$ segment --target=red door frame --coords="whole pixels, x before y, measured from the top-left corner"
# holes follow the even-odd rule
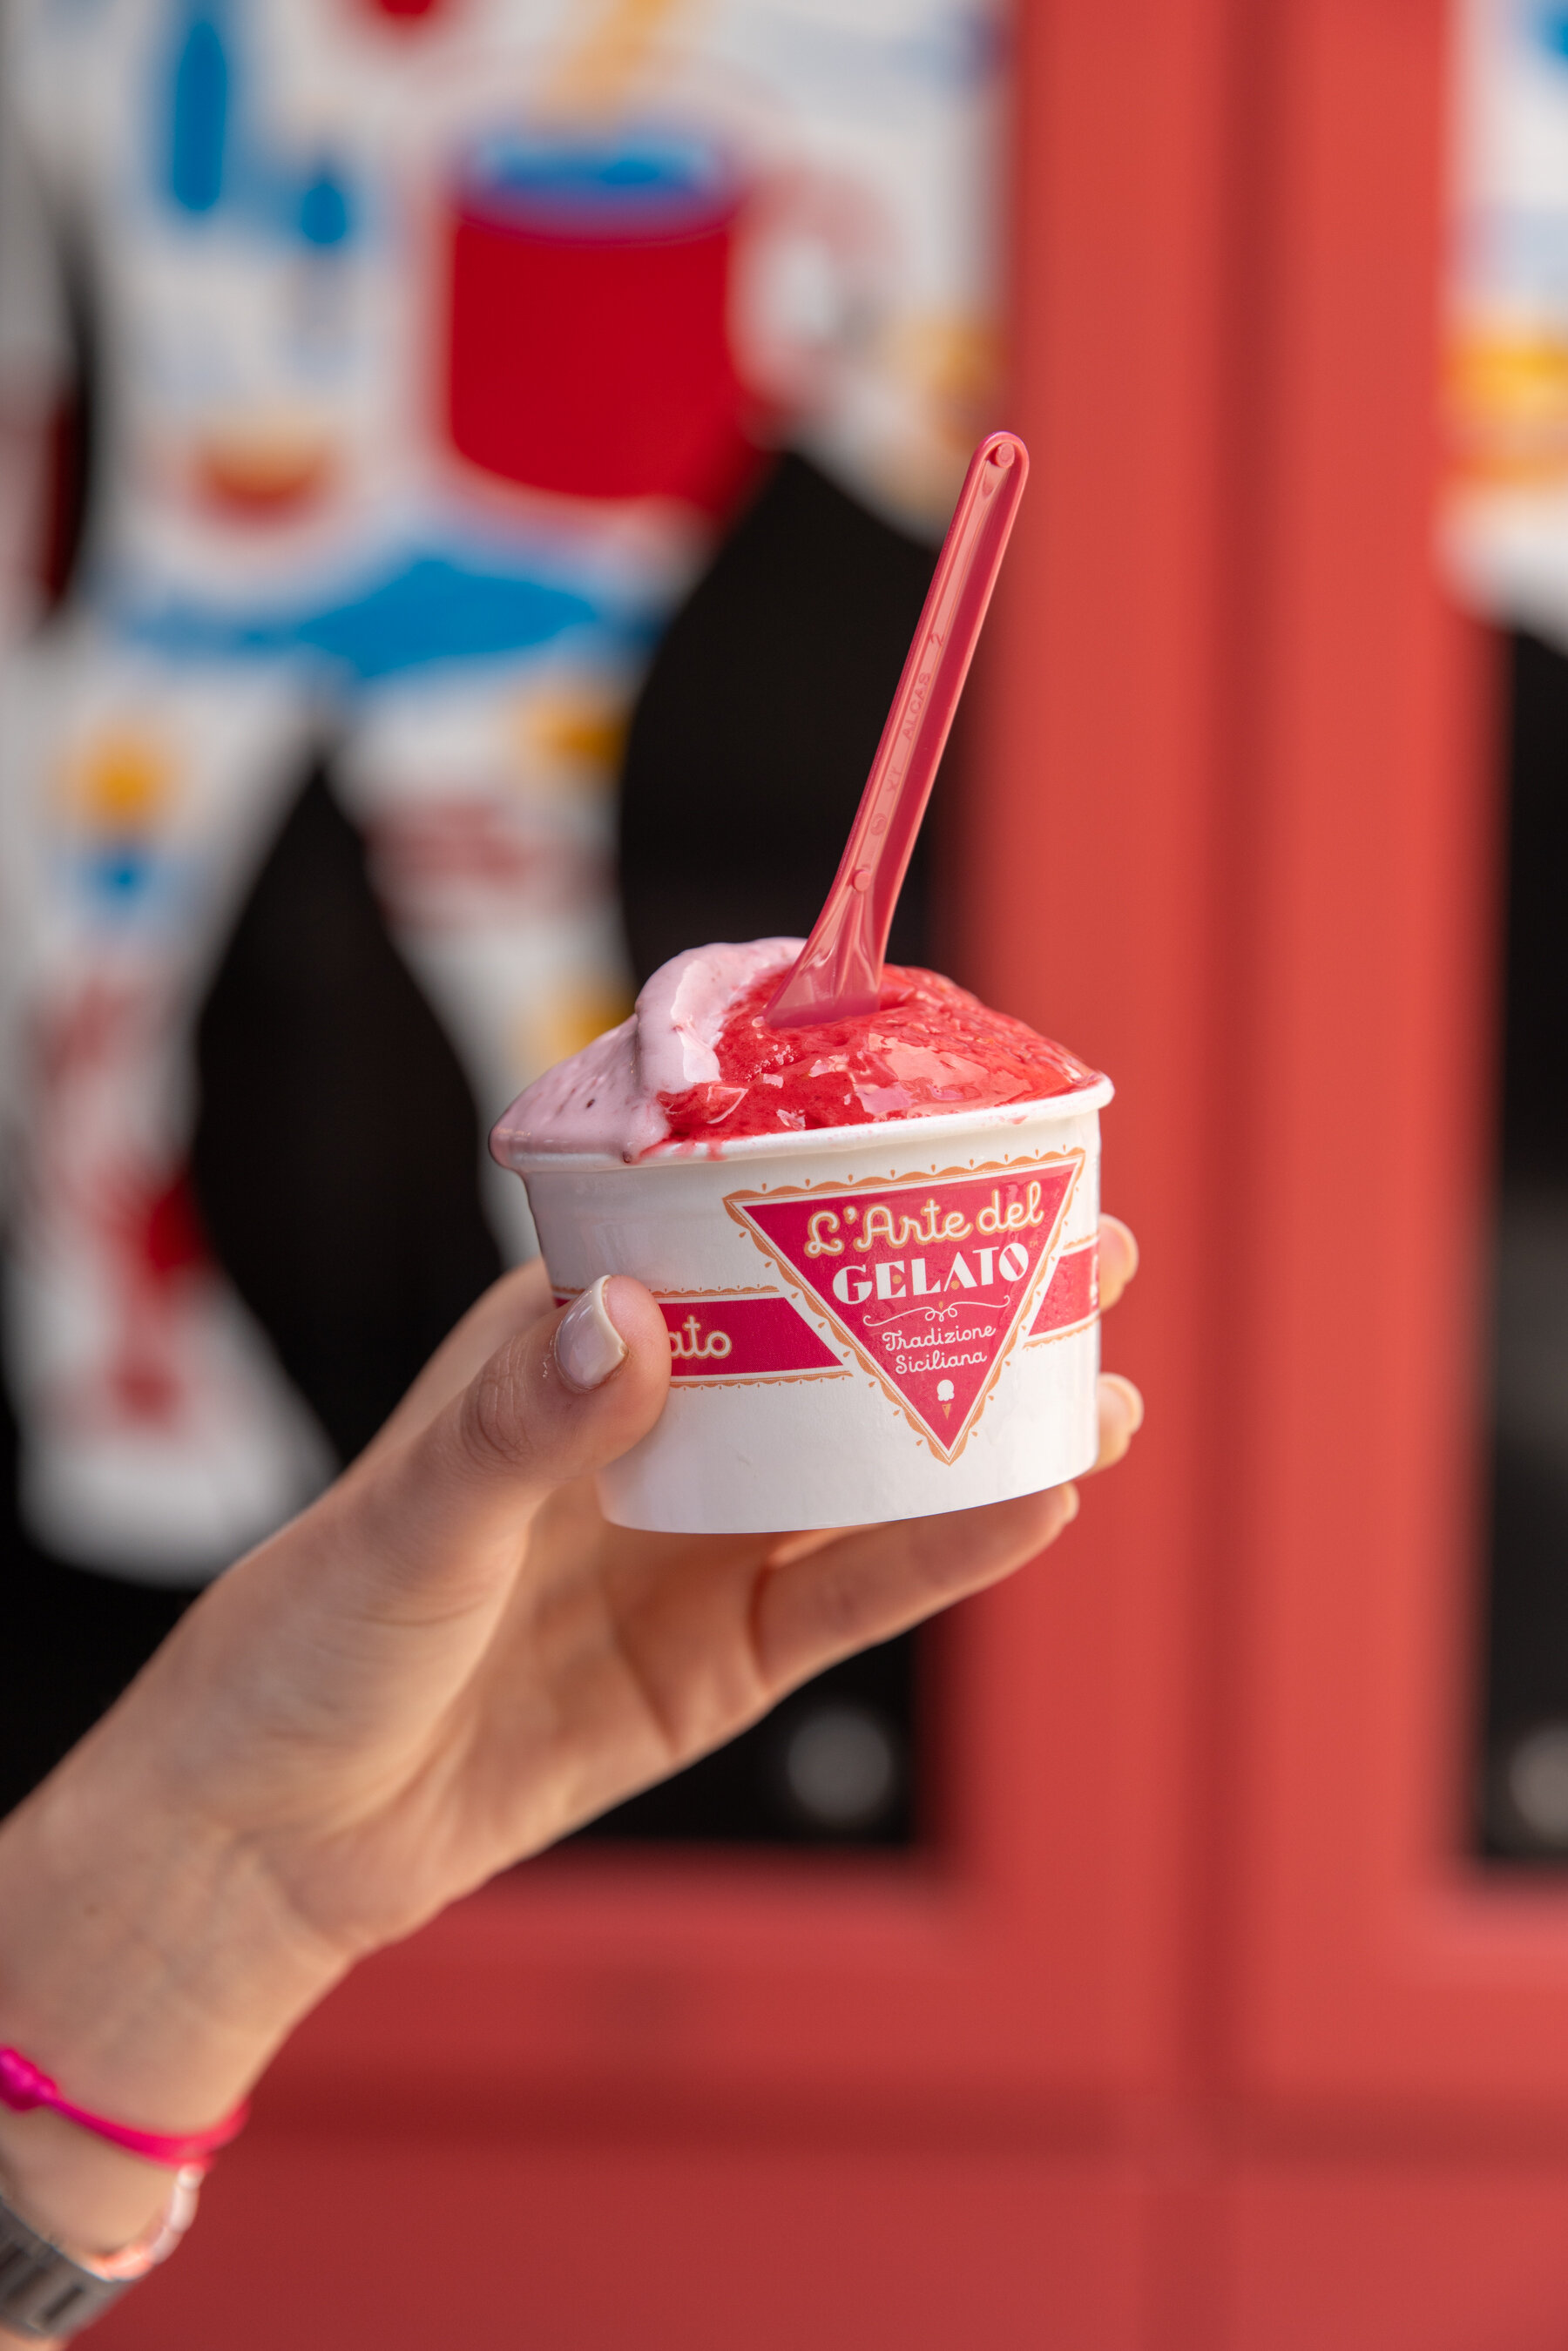
[[[1500,739],[1491,644],[1444,597],[1435,559],[1445,12],[1436,0],[1294,0],[1272,13],[1273,233],[1261,319],[1268,423],[1259,445],[1260,563],[1253,609],[1246,1080],[1249,1100],[1233,1411],[1239,1475],[1231,1597],[1239,1693],[1231,2078],[1264,2099],[1562,2118],[1568,2085],[1568,1893],[1483,1871],[1464,1859],[1476,1692],[1482,1255],[1495,1116]]]

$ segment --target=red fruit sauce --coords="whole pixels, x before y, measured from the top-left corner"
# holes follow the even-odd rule
[[[774,971],[737,998],[716,1043],[719,1080],[659,1097],[674,1141],[727,1140],[746,1135],[843,1126],[1046,1099],[1091,1083],[1095,1073],[1063,1048],[1009,1016],[994,1012],[944,977],[918,968],[887,966],[876,1013],[789,1029],[771,1029],[762,1017],[780,978]]]

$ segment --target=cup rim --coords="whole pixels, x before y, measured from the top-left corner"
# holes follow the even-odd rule
[[[497,1156],[502,1166],[521,1175],[549,1170],[634,1174],[647,1168],[722,1162],[744,1166],[769,1159],[792,1159],[821,1151],[850,1148],[862,1152],[890,1133],[903,1137],[916,1129],[937,1144],[971,1133],[991,1134],[1040,1117],[1063,1120],[1104,1107],[1113,1097],[1114,1088],[1108,1075],[1097,1074],[1090,1082],[1067,1092],[1029,1101],[937,1114],[747,1136],[709,1144],[677,1142],[660,1144],[632,1161],[612,1153],[517,1149]]]

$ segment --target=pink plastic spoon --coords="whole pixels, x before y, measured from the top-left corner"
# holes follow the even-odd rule
[[[1028,473],[1028,450],[1016,435],[1001,431],[982,441],[972,458],[838,872],[810,939],[768,1005],[765,1017],[771,1027],[787,1029],[860,1015],[877,1008],[888,935],[904,875],[995,585]]]

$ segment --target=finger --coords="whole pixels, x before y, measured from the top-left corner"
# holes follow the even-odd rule
[[[1100,1218],[1098,1278],[1100,1307],[1103,1312],[1115,1305],[1138,1270],[1140,1253],[1134,1235],[1124,1222],[1109,1214]]]
[[[428,1425],[357,1461],[313,1507],[223,1576],[160,1655],[202,1710],[202,1693],[221,1687],[239,1698],[279,1752],[294,1739],[325,1755],[378,1740],[387,1774],[444,1738],[459,1749],[465,1728],[460,1699],[528,1577],[532,1524],[542,1506],[636,1441],[656,1419],[669,1385],[670,1349],[662,1314],[642,1285],[618,1276],[513,1335]],[[350,1772],[351,1802],[380,1799]],[[329,1773],[318,1792],[328,1811],[335,1802]]]
[[[1100,1447],[1091,1475],[1113,1466],[1124,1457],[1144,1420],[1145,1407],[1141,1392],[1130,1379],[1116,1374],[1101,1374],[1098,1383],[1099,1426]]]
[[[1145,1408],[1140,1390],[1124,1375],[1104,1373],[1099,1380],[1100,1451],[1090,1473],[1111,1467],[1124,1456],[1144,1419]],[[766,1565],[778,1570],[841,1541],[851,1530],[837,1528],[786,1534],[774,1539],[764,1556]],[[1132,1270],[1136,1270],[1137,1245],[1128,1229],[1113,1217],[1102,1219],[1102,1247],[1108,1228],[1113,1237],[1113,1247],[1120,1251],[1124,1241],[1130,1251]],[[1120,1280],[1112,1296],[1120,1294]],[[1132,1279],[1129,1271],[1121,1280]]]
[[[753,1639],[759,1678],[771,1698],[838,1659],[883,1640],[1015,1571],[1055,1540],[1077,1514],[1080,1499],[1071,1484],[988,1507],[861,1531],[815,1552],[761,1571],[753,1601]]]
[[[383,1607],[440,1612],[465,1606],[470,1597],[505,1589],[533,1515],[551,1491],[613,1460],[647,1433],[663,1408],[671,1373],[668,1336],[660,1309],[640,1282],[618,1275],[595,1283],[568,1308],[542,1316],[506,1342],[426,1426],[369,1468],[361,1457],[334,1491],[353,1520],[351,1543],[379,1614]]]
[[[552,1295],[542,1259],[537,1259],[500,1277],[477,1301],[436,1349],[367,1450],[378,1454],[428,1425],[465,1386],[501,1346],[551,1309]]]
[[[769,1540],[764,1556],[764,1563],[771,1568],[782,1567],[841,1540],[846,1535],[860,1531],[855,1528],[834,1527],[789,1532]]]
[[[1099,1454],[1088,1475],[1110,1467],[1124,1458],[1145,1416],[1141,1391],[1123,1374],[1103,1374],[1098,1382],[1099,1424]],[[838,1528],[792,1533],[775,1538],[764,1554],[764,1564],[771,1570],[782,1569],[842,1541],[846,1535],[858,1531]]]

